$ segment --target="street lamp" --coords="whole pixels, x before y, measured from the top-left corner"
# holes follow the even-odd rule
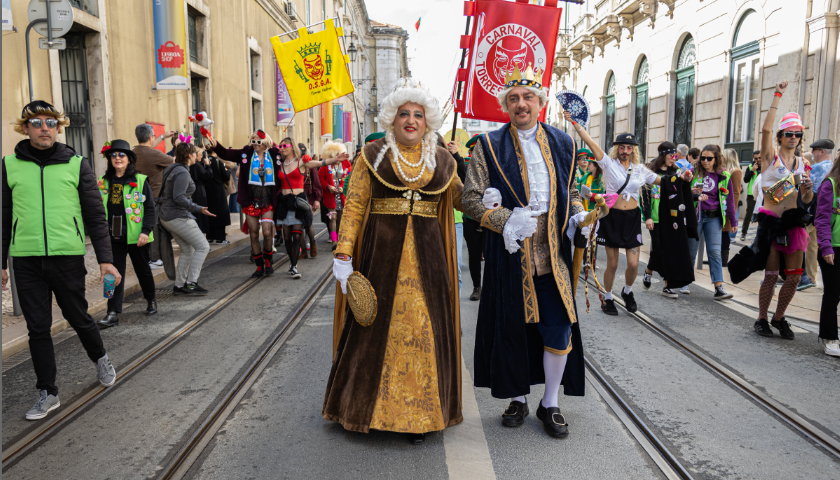
[[[354,44],[351,39],[351,42],[347,50],[348,53],[350,57],[351,62],[355,62],[358,50]]]

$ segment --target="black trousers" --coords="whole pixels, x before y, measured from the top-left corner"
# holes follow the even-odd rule
[[[108,312],[114,312],[121,313],[123,304],[126,266],[126,255],[130,257],[136,275],[142,290],[144,298],[148,301],[155,299],[155,286],[153,276],[149,265],[148,250],[146,247],[139,247],[135,244],[129,245],[123,241],[116,241],[112,238],[111,243],[114,259],[114,265],[124,279],[116,286],[113,297],[108,300]]]
[[[837,264],[840,259],[840,248],[834,247],[834,265],[830,265],[825,262],[821,255],[818,255],[818,260],[824,283],[824,290],[821,303],[819,337],[826,340],[838,340],[838,325],[837,308],[840,301],[840,265]]]
[[[468,254],[468,262],[470,274],[474,287],[481,287],[481,262],[483,251],[483,230],[480,223],[464,215],[463,220],[463,228],[464,238],[467,246]]]
[[[746,235],[748,231],[752,218],[756,204],[755,196],[749,195],[747,197],[747,205],[742,227],[742,235]]]
[[[36,375],[36,388],[46,390],[51,394],[57,395],[55,354],[51,336],[52,314],[52,296],[54,295],[64,317],[74,329],[90,360],[95,362],[106,353],[97,325],[87,312],[88,305],[85,295],[85,280],[86,270],[83,256],[53,256],[49,257],[14,257],[14,277],[21,307],[28,328],[30,352]]]

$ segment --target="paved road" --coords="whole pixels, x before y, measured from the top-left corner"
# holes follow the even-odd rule
[[[330,361],[332,297],[329,287],[207,448],[188,476],[201,479],[262,478],[561,478],[662,478],[661,473],[590,383],[585,397],[561,397],[561,407],[571,425],[571,437],[561,440],[547,438],[533,414],[520,429],[505,429],[498,421],[507,401],[491,398],[487,389],[464,388],[465,423],[429,437],[425,445],[411,446],[402,435],[379,432],[359,435],[319,417]],[[118,383],[103,398],[31,454],[3,473],[4,478],[154,478],[188,435],[195,428],[320,275],[331,267],[328,255],[300,262],[304,280],[292,281],[282,271],[260,283],[136,375]],[[582,291],[578,294],[586,353],[610,378],[636,410],[698,478],[836,478],[838,463],[626,315],[607,317],[596,310],[583,315]],[[794,342],[759,339],[750,334],[751,318],[697,293],[674,301],[661,297],[655,287],[644,293],[639,285],[637,295],[641,308],[689,342],[698,346],[799,413],[830,431],[840,431],[836,407],[839,363],[813,348],[813,335],[800,334]],[[246,251],[239,251],[206,268],[201,281],[212,292],[207,298],[162,298],[160,315],[148,319],[140,314],[142,301],[127,309],[120,326],[102,333],[118,369],[241,283],[251,271]],[[34,398],[34,376],[28,361],[3,371],[3,443],[5,447],[34,425],[21,419]],[[57,344],[61,398],[65,405],[95,385],[95,374],[75,337]],[[464,371],[470,376],[477,304],[466,299],[473,287],[465,270],[462,300]],[[528,399],[534,407],[543,391],[538,385]]]

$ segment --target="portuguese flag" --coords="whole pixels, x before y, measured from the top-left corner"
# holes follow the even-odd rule
[[[421,22],[422,17],[419,17],[415,24],[415,27],[416,31],[419,31],[419,29]]]

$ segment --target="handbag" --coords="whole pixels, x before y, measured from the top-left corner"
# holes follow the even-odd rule
[[[364,327],[370,326],[373,323],[377,313],[377,297],[374,289],[368,279],[359,272],[355,270],[349,277],[347,281],[348,291],[347,300],[356,321],[360,325]]]

